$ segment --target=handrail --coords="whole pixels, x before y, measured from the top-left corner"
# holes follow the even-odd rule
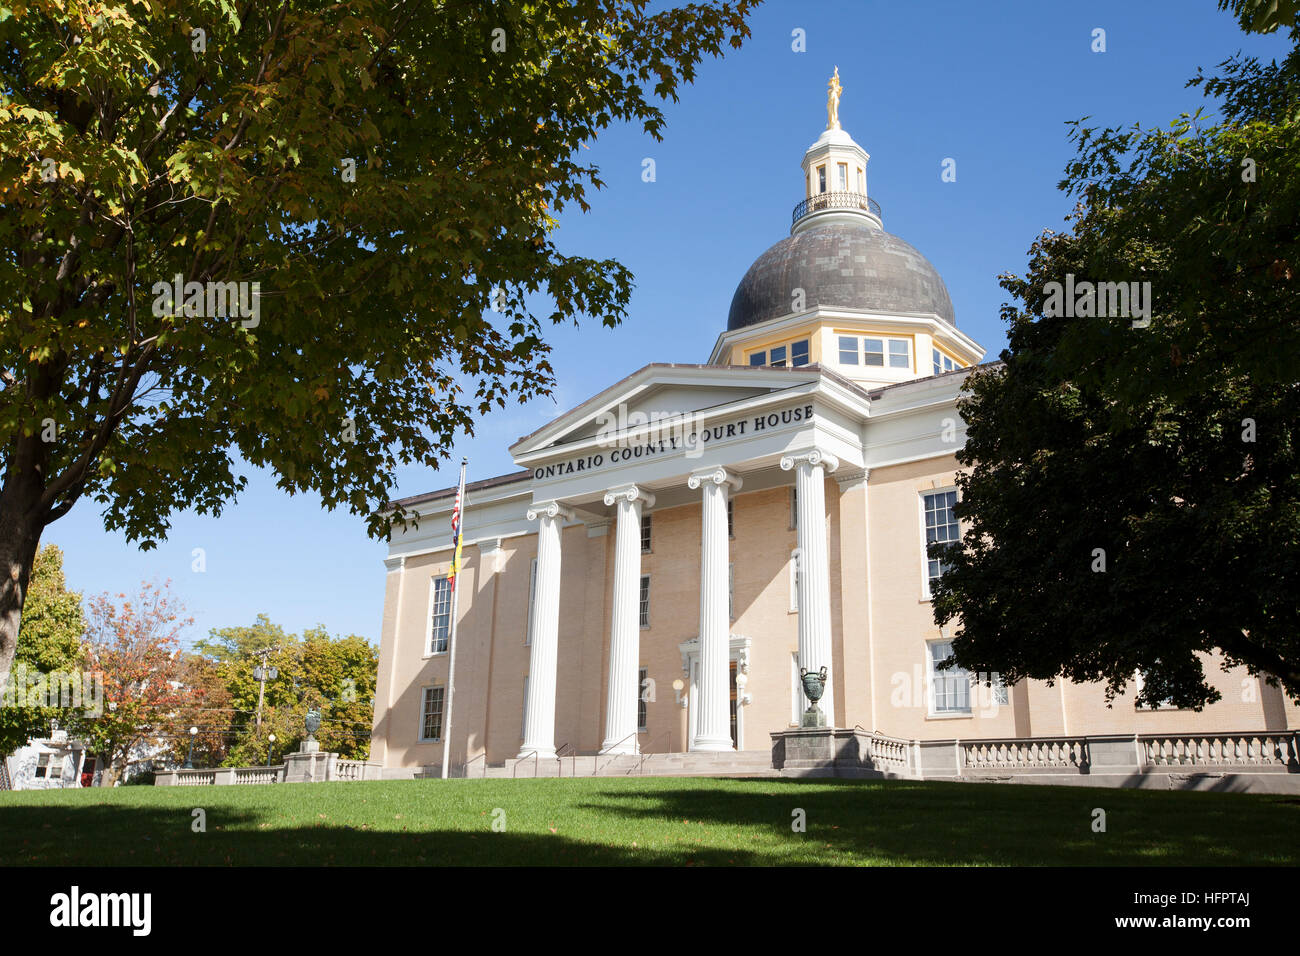
[[[562,759],[565,754],[565,748],[573,747],[573,755],[576,758],[576,748],[570,743],[566,741],[556,752],[557,768],[557,778],[562,778]],[[574,760],[574,771],[573,776],[576,776],[576,759]]]
[[[521,754],[516,758],[516,761],[512,768],[512,778],[517,778],[517,770],[520,762],[526,758],[526,753],[531,753],[534,759],[534,776],[536,779],[537,773],[537,763],[539,756],[539,752],[535,749]]]
[[[597,775],[599,768],[599,760],[600,756],[607,756],[611,757],[622,756],[624,755],[610,752],[629,739],[635,739],[638,735],[640,731],[635,731],[616,742],[597,756],[596,760],[593,761],[593,776]]]
[[[638,766],[638,775],[643,775],[644,771],[644,766],[647,759],[655,754],[653,746],[654,742],[661,738],[668,739],[670,732],[666,730],[661,734],[651,740],[651,746],[648,752],[643,751],[640,755],[640,760]]]
[[[486,760],[487,754],[485,750],[484,752],[460,765],[460,769],[465,774],[465,779],[469,779],[469,768],[472,763],[478,760],[483,760],[483,775],[484,779],[486,775]]]

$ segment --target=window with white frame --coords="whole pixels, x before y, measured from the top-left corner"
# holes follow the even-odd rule
[[[1146,704],[1139,701],[1135,703],[1135,708],[1140,709],[1152,710],[1161,709],[1177,709],[1174,704],[1172,697],[1162,700],[1154,705]],[[1137,696],[1140,697],[1144,689],[1147,675],[1146,671],[1138,670],[1135,677]]]
[[[840,365],[859,365],[911,369],[911,339],[889,338],[881,336],[861,336],[837,336]]]
[[[531,626],[536,589],[538,558],[532,557],[530,565],[530,578],[525,635],[525,646],[531,645]]]
[[[837,163],[837,189],[840,191],[848,191],[848,164],[844,163]]]
[[[735,620],[734,605],[734,563],[728,564],[728,614],[730,622]]]
[[[802,683],[799,672],[799,664],[798,651],[791,652],[790,668],[791,682],[791,705],[790,726],[797,726],[800,722],[802,710]]]
[[[958,541],[960,536],[959,525],[953,514],[953,509],[958,495],[954,489],[923,494],[923,509],[926,552],[924,556],[926,571],[924,582],[924,594],[928,600],[934,583],[944,571],[942,559],[929,557],[929,544],[934,543],[950,543]]]
[[[931,714],[970,714],[970,689],[971,685],[969,672],[959,668],[940,670],[937,665],[953,656],[951,641],[934,641],[928,642]]]
[[[843,365],[860,365],[860,354],[859,341],[856,337],[848,336],[838,336],[839,362]]]
[[[39,755],[37,766],[35,770],[35,777],[39,779],[57,780],[61,779],[64,762],[63,754],[44,752]]]
[[[752,353],[749,357],[749,365],[752,367],[757,367],[766,365],[766,350]]]
[[[640,627],[650,627],[650,575],[641,575],[640,582],[639,607],[639,623]]]
[[[648,668],[640,667],[638,671],[638,713],[637,724],[638,732],[645,732],[648,728],[648,708],[647,704],[648,686],[647,682],[648,676]]]
[[[810,356],[809,341],[805,339],[793,342],[790,346],[790,364],[794,367],[800,367],[808,365],[810,360]]]
[[[797,549],[791,553],[789,578],[790,586],[790,612],[798,612],[799,608],[798,601],[798,594],[800,575],[799,567],[800,559],[798,550]]]
[[[441,685],[423,688],[421,731],[420,740],[427,742],[436,742],[441,740],[443,724],[443,715],[444,689]]]
[[[962,367],[950,357],[942,353],[937,349],[932,349],[932,362],[933,374],[938,375],[944,372],[950,371]]]
[[[642,554],[651,553],[652,547],[652,516],[649,514],[642,514],[640,522],[640,542]]]
[[[768,364],[774,367],[786,367],[787,351],[786,345],[770,347]]]
[[[428,654],[443,653],[447,651],[450,629],[452,588],[446,576],[432,579],[431,586]]]

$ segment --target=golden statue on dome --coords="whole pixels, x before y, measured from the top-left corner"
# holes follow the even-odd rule
[[[829,91],[827,104],[828,118],[828,130],[841,128],[838,116],[838,105],[843,88],[838,77],[838,67],[836,66],[833,75],[828,84]]]

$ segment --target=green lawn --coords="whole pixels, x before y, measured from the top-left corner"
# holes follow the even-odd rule
[[[237,865],[656,864],[664,865],[941,864],[1295,865],[1300,862],[1300,799],[1294,797],[1005,785],[772,779],[720,779],[652,777],[501,781],[405,781],[194,788],[136,787],[0,794],[0,865],[185,864]],[[192,832],[192,809],[206,810],[206,833]],[[1093,832],[1094,807],[1106,810],[1106,833]],[[806,833],[791,832],[795,809],[806,811]],[[505,832],[492,831],[496,810],[504,811]]]

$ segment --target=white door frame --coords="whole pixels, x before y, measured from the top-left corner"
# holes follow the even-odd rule
[[[679,652],[682,658],[683,670],[689,683],[686,693],[687,705],[687,751],[692,749],[696,738],[699,713],[697,688],[699,681],[699,642],[697,637],[679,644]],[[729,634],[728,662],[736,662],[737,676],[749,674],[751,639],[740,635]],[[737,688],[736,715],[736,751],[744,750],[744,709],[751,699],[751,695]]]

